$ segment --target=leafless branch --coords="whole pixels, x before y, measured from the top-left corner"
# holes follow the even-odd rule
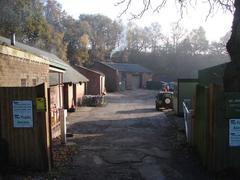
[[[216,7],[221,7],[222,9],[230,12],[233,13],[234,4],[233,0],[208,0],[209,7],[209,11],[207,16],[206,19],[207,20],[210,15],[215,11]]]
[[[234,9],[234,0],[203,0],[208,3],[209,7],[208,14],[207,12],[206,20],[208,19],[210,15],[214,13],[216,10],[216,8],[222,7],[222,9],[224,9],[233,13]],[[145,12],[149,10],[149,8],[151,5],[151,0],[142,0],[143,8],[140,12],[135,14],[130,12],[131,17],[129,20],[141,18],[144,14]],[[176,0],[180,5],[180,14],[182,19],[184,12],[184,10],[186,10],[188,6],[192,6],[192,7],[196,6],[197,2],[197,0]],[[125,4],[126,6],[119,16],[120,17],[128,11],[132,2],[132,0],[120,0],[114,5],[117,6]],[[166,4],[168,0],[161,0],[159,5],[153,10],[154,14],[156,12],[159,12]]]
[[[183,18],[183,12],[186,7],[185,2],[185,0],[179,0],[180,6],[180,18]]]
[[[167,1],[168,0],[163,0],[154,10],[153,12],[159,12],[160,8],[161,10],[163,6],[164,7]]]
[[[234,1],[232,0],[226,0],[224,1],[226,2],[222,2],[225,0],[218,0],[216,1],[224,8],[225,8],[232,13],[233,13],[234,9],[233,11],[234,7]]]
[[[142,17],[145,12],[149,9],[151,2],[151,0],[143,0],[144,7],[142,11],[138,14],[137,15],[138,18]]]
[[[138,19],[142,17],[144,13],[148,10],[151,4],[151,0],[143,0],[143,4],[144,6],[141,12],[137,14],[131,13],[131,18],[129,18],[129,20]]]
[[[130,6],[132,0],[128,0],[127,2],[127,6],[126,7],[121,13],[119,16],[120,17],[124,14],[126,13]],[[123,0],[118,2],[115,4],[117,6],[126,2],[126,0]]]
[[[206,15],[205,21],[207,21],[207,20],[212,12],[213,12],[214,6],[214,0],[213,2],[210,0],[208,0],[209,8],[207,16]]]

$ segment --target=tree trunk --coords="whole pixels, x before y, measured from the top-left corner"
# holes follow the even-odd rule
[[[240,0],[235,0],[234,7],[235,5],[235,9],[232,27],[232,33],[230,38],[227,44],[227,50],[230,56],[231,60],[231,62],[227,64],[227,66],[224,73],[224,88],[225,92],[240,92]]]

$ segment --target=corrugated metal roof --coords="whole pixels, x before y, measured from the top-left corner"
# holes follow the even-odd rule
[[[56,68],[66,69],[66,67],[62,60],[56,56],[56,55],[42,50],[22,43],[16,42],[15,46],[11,46],[11,47],[15,47],[19,49],[24,51],[29,52],[38,56],[49,61],[50,65],[51,66],[58,67]],[[0,36],[0,42],[5,43],[9,45],[10,45],[10,39]]]
[[[146,73],[152,73],[152,71],[146,68],[141,66],[142,65],[136,64],[121,63],[105,62],[99,62],[102,63],[108,66],[121,72],[131,72]]]
[[[81,74],[76,70],[72,67],[70,65],[66,64],[67,68],[67,69],[63,76],[63,82],[66,83],[72,83],[87,82],[89,81],[86,77]],[[54,85],[58,84],[58,74],[56,73],[50,73],[49,78],[50,85]]]

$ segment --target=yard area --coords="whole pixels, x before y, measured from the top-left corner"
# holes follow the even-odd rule
[[[174,116],[172,112],[160,112],[155,110],[155,106],[154,99],[157,92],[149,90],[135,90],[118,93],[107,94],[106,98],[108,102],[106,106],[100,107],[81,107],[75,112],[69,114],[67,119],[68,123],[67,133],[72,133],[74,137],[69,137],[67,147],[74,147],[74,153],[67,157],[62,158],[62,162],[55,162],[56,167],[48,174],[39,174],[33,173],[27,175],[34,179],[41,179],[40,177],[51,179],[69,179],[92,180],[147,180],[180,179],[188,180],[195,179],[209,179],[200,164],[186,144],[185,139],[184,132],[182,127],[183,119]],[[64,148],[60,144],[59,147],[55,147],[55,151],[60,151],[58,155],[60,158],[66,153]],[[15,176],[10,176],[13,180]]]
[[[136,90],[134,91],[127,91],[119,93],[108,94],[106,98],[108,102],[107,106],[94,108],[92,107],[82,107],[77,112],[73,113],[68,116],[68,133],[73,133],[73,138],[69,138],[69,142],[75,142],[78,148],[78,153],[73,156],[71,163],[67,166],[60,167],[61,172],[61,176],[67,179],[82,179],[91,180],[96,179],[100,180],[131,179],[144,179],[148,180],[169,179],[207,179],[197,161],[191,155],[186,147],[184,134],[180,126],[182,119],[175,117],[169,113],[159,112],[155,110],[154,98],[157,92],[146,90]]]

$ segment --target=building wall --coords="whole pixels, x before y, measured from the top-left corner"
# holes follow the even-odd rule
[[[139,87],[137,88],[145,88],[146,86],[147,81],[153,80],[152,79],[152,74],[148,73],[150,74],[146,73],[122,73],[122,77],[125,76],[125,83],[126,89],[130,89],[128,90],[134,89],[134,85],[133,83],[134,77],[139,77],[140,81],[139,83]],[[123,75],[124,74],[126,75]]]
[[[73,84],[68,84],[68,108],[67,109],[71,108],[74,104],[75,105],[73,101],[74,101],[73,90]]]
[[[199,82],[202,86],[203,85],[207,86],[212,83],[220,85],[223,85],[223,81],[224,71],[228,63],[223,63],[225,64],[222,64],[215,66],[204,69],[198,71],[198,76]]]
[[[0,46],[0,86],[10,87],[17,86],[34,86],[40,84],[44,82],[48,82],[49,66],[47,61],[36,56],[28,53],[13,49],[13,48],[5,46]]]
[[[105,80],[106,86],[106,91],[109,92],[119,91],[119,80],[120,82],[119,73],[118,74],[117,70],[115,70],[107,66],[97,62],[95,62],[93,68],[103,73],[104,75],[105,73],[106,82]]]
[[[77,83],[79,84],[75,84],[76,88],[76,99],[75,100],[76,104],[74,105],[78,106],[82,105],[82,101],[84,94],[85,96],[86,83],[80,83],[82,84]]]
[[[105,83],[102,84],[101,80],[101,76],[102,78],[103,76],[99,74],[92,71],[88,70],[84,68],[78,67],[80,66],[75,66],[75,69],[79,70],[78,71],[89,79],[89,82],[87,84],[87,90],[86,94],[91,95],[100,95],[104,92],[101,90],[105,88],[104,85]]]
[[[126,89],[131,90],[138,88],[140,88],[142,83],[141,82],[141,74],[137,73],[126,73],[126,82],[125,80],[126,85]]]
[[[64,88],[63,95],[64,99],[63,101],[64,109],[70,109],[72,107],[73,103],[73,97],[74,99],[73,94],[73,84],[69,83],[64,83],[64,85],[63,90]]]
[[[105,93],[106,91],[105,84],[105,80],[106,82],[105,76],[101,76],[100,79],[100,92],[101,94],[100,95]]]
[[[139,76],[140,79],[139,88],[145,88],[146,86],[147,81],[152,80],[152,73],[137,73],[123,72],[119,72],[108,66],[101,63],[96,62],[94,65],[94,69],[95,69],[104,73],[105,74],[106,82],[106,90],[109,92],[114,91],[118,91],[121,89],[133,89],[133,84],[132,79],[133,81],[133,76]],[[123,86],[124,86],[124,88],[120,88]],[[121,82],[121,86],[120,84]]]
[[[69,110],[72,106],[73,104],[75,107],[83,105],[82,104],[82,100],[84,95],[85,95],[86,83],[84,83],[78,84],[80,83],[74,84],[68,83],[64,83],[64,109],[68,109]]]
[[[152,79],[152,74],[150,73],[143,73],[142,75],[142,79],[141,88],[146,88],[147,82],[147,81],[151,81]]]
[[[132,79],[132,74],[128,73],[126,75],[126,82],[125,80],[126,85],[126,89],[131,90],[132,88],[131,77]]]
[[[141,88],[142,82],[141,74],[137,73],[133,73],[132,76],[131,80],[132,88],[133,89],[137,89]]]
[[[196,94],[196,87],[198,83],[198,79],[178,79],[178,93],[177,91],[178,99],[178,115],[183,115],[183,102],[186,102],[188,105],[189,109],[191,109],[193,108],[193,104]]]
[[[85,76],[89,79],[89,81],[87,85],[87,94],[90,95],[100,95],[101,93],[100,88],[101,90],[101,86],[100,77],[102,76],[95,74],[91,73],[87,73],[89,74]]]

